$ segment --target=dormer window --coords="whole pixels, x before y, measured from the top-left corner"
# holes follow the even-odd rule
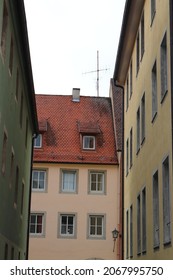
[[[39,134],[38,135],[34,140],[34,148],[41,148],[42,146],[42,136],[43,135]]]
[[[86,135],[84,136],[83,137],[83,149],[90,150],[95,150],[95,136],[90,136]]]

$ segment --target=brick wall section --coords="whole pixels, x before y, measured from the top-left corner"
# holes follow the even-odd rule
[[[40,123],[40,129],[43,139],[43,147],[39,149],[34,149],[34,162],[82,163],[114,164],[118,164],[115,139],[114,133],[112,111],[110,98],[100,97],[96,97],[80,96],[80,102],[72,102],[72,96],[60,95],[36,95],[37,110],[39,123]],[[96,150],[88,151],[84,151],[82,148],[82,140],[81,129],[87,130],[90,136],[90,131],[95,130],[96,134]]]

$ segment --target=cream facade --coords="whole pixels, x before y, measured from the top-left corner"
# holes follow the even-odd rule
[[[112,232],[115,227],[119,230],[119,196],[120,190],[118,165],[73,164],[58,164],[34,163],[33,167],[33,171],[45,171],[45,187],[41,190],[32,189],[32,195],[31,216],[35,214],[42,215],[42,230],[38,233],[30,233],[29,259],[66,259],[70,260],[77,259],[120,259],[120,251],[119,242],[112,239]],[[75,185],[73,190],[65,190],[63,179],[66,172],[75,174]],[[92,173],[101,175],[102,186],[95,191],[91,191],[91,175]]]
[[[124,259],[173,259],[173,247],[172,249],[173,235],[172,227],[173,221],[173,211],[172,204],[173,200],[172,177],[172,111],[171,68],[172,50],[170,49],[172,37],[170,28],[171,24],[171,1],[147,1],[126,1],[126,5],[123,22],[122,34],[119,45],[119,50],[115,67],[114,78],[115,85],[124,87]]]

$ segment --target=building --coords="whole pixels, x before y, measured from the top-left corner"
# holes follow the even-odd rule
[[[79,89],[73,89],[73,93],[71,96],[51,95],[36,95],[40,134],[35,141],[32,183],[32,190],[30,226],[29,259],[65,259],[69,260],[78,259],[121,259],[120,234],[117,240],[113,240],[112,232],[115,228],[119,231],[121,227],[119,217],[119,198],[120,188],[119,165],[116,147],[113,124],[113,118],[110,98],[79,96]]]
[[[28,41],[24,5],[22,0],[0,0],[0,259],[27,259],[28,244],[28,222],[30,195],[30,175],[31,171],[32,141],[33,136],[37,131],[37,121],[35,100]]]
[[[125,7],[119,44],[113,79],[115,85],[124,89],[124,160],[124,197],[123,204],[124,212],[124,250],[123,254],[125,259],[173,259],[173,250],[172,246],[173,238],[173,198],[172,177],[173,139],[172,135],[173,127],[173,48],[172,44],[173,36],[173,2],[168,0],[161,1],[151,0],[127,0]]]

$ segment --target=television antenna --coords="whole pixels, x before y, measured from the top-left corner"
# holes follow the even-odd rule
[[[95,70],[82,73],[84,74],[95,73],[96,71],[97,75],[97,95],[99,98],[99,72],[104,71],[106,71],[110,69],[108,68],[100,69],[99,66],[99,52],[97,49],[97,70]]]

